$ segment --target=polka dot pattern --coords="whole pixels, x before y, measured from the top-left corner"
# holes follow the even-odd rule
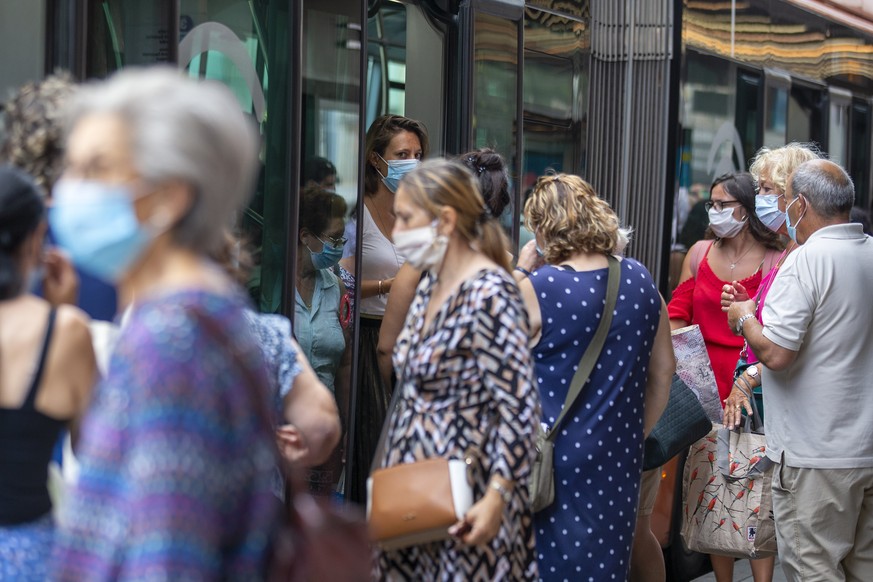
[[[626,580],[636,515],[641,467],[644,396],[647,367],[660,314],[660,299],[649,272],[634,259],[623,259],[620,292],[606,344],[586,386],[567,417],[555,446],[556,502],[534,516],[541,579],[546,580]],[[533,350],[542,401],[543,422],[550,426],[561,412],[573,374],[583,353],[592,339],[605,302],[607,269],[578,273],[563,267],[543,267],[530,278],[535,289],[543,321],[542,338]]]

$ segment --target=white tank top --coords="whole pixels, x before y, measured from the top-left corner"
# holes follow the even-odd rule
[[[405,261],[405,257],[397,251],[392,241],[384,236],[373,219],[365,204],[363,211],[363,226],[361,256],[361,280],[383,280],[395,277],[400,267]],[[360,310],[361,314],[381,317],[384,313],[388,297],[372,296],[361,300]]]

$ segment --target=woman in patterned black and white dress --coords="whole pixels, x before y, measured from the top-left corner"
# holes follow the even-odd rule
[[[378,554],[377,577],[388,580],[529,580],[537,578],[532,522],[527,483],[535,452],[535,429],[540,412],[527,338],[527,318],[518,288],[509,274],[506,239],[498,222],[486,212],[472,173],[457,162],[437,160],[425,163],[402,181],[395,200],[396,223],[393,240],[415,266],[425,272],[395,349],[394,364],[402,394],[391,420],[381,467],[433,457],[462,458],[471,444],[481,450],[482,469],[474,485],[475,503],[460,522],[450,528],[451,539]]]

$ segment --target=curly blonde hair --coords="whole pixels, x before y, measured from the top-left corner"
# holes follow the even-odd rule
[[[769,178],[781,195],[785,193],[789,176],[799,165],[810,160],[822,158],[820,150],[816,144],[812,143],[792,142],[784,146],[772,149],[765,147],[759,149],[748,168],[757,185],[763,178]]]
[[[549,263],[559,263],[578,253],[597,253],[610,254],[621,253],[629,241],[630,231],[620,227],[619,219],[608,203],[599,197],[591,185],[578,176],[566,174],[556,174],[540,177],[524,207],[525,226],[532,232],[538,232],[545,241],[544,258]]]
[[[58,73],[36,83],[29,83],[21,87],[4,105],[4,129],[5,139],[0,149],[0,159],[31,174],[45,195],[50,195],[53,186],[63,170],[63,157],[66,126],[66,107],[76,88],[71,76],[66,73]]]

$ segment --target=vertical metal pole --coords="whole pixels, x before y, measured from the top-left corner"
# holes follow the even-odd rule
[[[524,121],[524,105],[523,84],[524,62],[524,15],[517,23],[517,71],[516,94],[516,148],[514,164],[516,169],[515,174],[514,202],[512,210],[512,227],[511,232],[513,248],[518,249],[519,245],[520,216],[522,211],[523,193],[521,186],[523,175]]]
[[[629,193],[631,142],[631,122],[634,88],[635,23],[635,0],[625,0],[626,13],[624,21],[626,25],[625,45],[626,49],[626,62],[624,96],[624,112],[622,116],[623,126],[621,152],[621,163],[622,173],[620,177],[619,200],[617,211],[621,220],[626,222],[629,197]]]
[[[354,277],[356,282],[355,289],[352,343],[352,358],[350,374],[348,421],[346,440],[346,457],[344,497],[348,499],[356,468],[354,462],[354,447],[357,430],[356,413],[358,398],[360,346],[360,317],[362,258],[362,242],[364,211],[364,179],[367,162],[363,146],[366,133],[367,90],[368,52],[368,2],[361,2],[359,16],[361,24],[361,47],[359,59],[359,114],[358,130],[361,147],[358,154],[359,162],[356,219],[357,223],[356,234],[355,269]],[[387,76],[383,81],[387,84]]]
[[[289,241],[298,231],[299,186],[300,182],[301,163],[299,153],[302,149],[303,27],[303,0],[292,0],[288,12],[288,70],[289,80],[287,88],[287,106],[288,110],[287,141],[291,155],[286,168],[286,182],[289,186],[289,192],[285,200],[286,225],[285,240]],[[294,301],[295,277],[297,266],[296,243],[286,257],[286,267],[283,272],[283,282],[280,303],[281,312],[290,318],[293,324],[294,312]]]
[[[731,53],[731,58],[734,58],[735,54],[735,41],[736,19],[736,0],[731,0],[731,29],[730,33]]]

